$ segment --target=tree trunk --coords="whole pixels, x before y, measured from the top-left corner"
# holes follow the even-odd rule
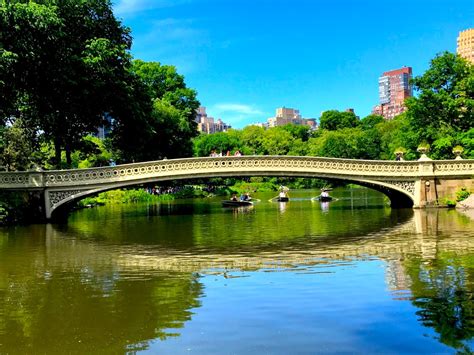
[[[61,165],[61,143],[59,139],[57,138],[54,139],[55,158],[55,162],[54,162],[57,169],[60,169]]]
[[[72,163],[71,154],[71,149],[69,144],[67,144],[65,145],[66,159],[67,167],[70,168],[71,168]]]

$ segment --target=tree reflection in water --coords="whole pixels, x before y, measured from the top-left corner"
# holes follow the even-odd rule
[[[417,211],[415,215],[421,227],[420,233],[429,234],[436,239],[433,255],[422,255],[422,257],[415,257],[407,258],[403,263],[406,273],[411,281],[412,303],[420,309],[416,314],[423,325],[434,329],[439,335],[439,341],[462,352],[472,353],[472,349],[466,343],[474,338],[474,254],[466,238],[456,239],[439,230],[439,226],[444,226],[444,229],[460,230],[465,233],[469,233],[469,228],[463,228],[473,223],[467,217],[453,211],[448,214],[435,211],[424,213]]]
[[[101,257],[100,250],[91,245],[80,245],[75,249],[65,249],[62,240],[48,240],[50,245],[45,248],[44,228],[39,227],[35,230],[40,234],[9,239],[4,245],[0,245],[0,346],[0,353],[92,353],[101,349],[111,353],[124,353],[146,349],[150,341],[179,335],[178,330],[187,321],[191,319],[193,308],[200,307],[199,299],[202,294],[202,287],[197,273],[136,271],[125,267],[119,268],[108,258]]]
[[[332,204],[328,211],[306,202],[288,204],[285,213],[280,213],[276,204],[262,204],[245,211],[226,211],[217,200],[215,210],[208,206],[173,206],[142,210],[136,207],[117,212],[111,209],[83,211],[67,225],[17,227],[0,236],[0,353],[90,353],[102,350],[112,353],[134,352],[147,349],[158,339],[164,340],[180,335],[181,340],[192,325],[193,312],[209,312],[213,288],[206,289],[208,299],[203,298],[206,279],[197,274],[214,267],[255,271],[254,276],[262,277],[260,270],[271,265],[279,266],[273,271],[292,272],[291,267],[305,266],[308,275],[322,266],[332,268],[326,275],[341,277],[340,261],[345,260],[346,267],[357,265],[371,266],[365,261],[375,259],[387,265],[385,276],[390,288],[402,292],[405,298],[393,298],[393,302],[411,302],[417,309],[418,322],[436,331],[438,340],[428,339],[438,346],[440,342],[467,354],[473,341],[474,240],[472,236],[472,220],[454,211],[399,211],[386,208],[354,208],[346,204]],[[332,299],[350,280],[341,279],[336,287],[319,294]],[[381,326],[388,328],[386,335],[399,331],[389,316]],[[287,320],[275,311],[267,326]],[[311,328],[316,322],[308,316],[306,324],[298,318],[297,326]],[[374,311],[364,299],[359,306],[369,308],[369,313],[361,313],[362,319]],[[371,332],[367,342],[384,343],[383,337],[376,341]],[[413,308],[409,307],[408,314],[403,319],[414,320]],[[215,323],[207,334],[222,328],[222,324]],[[256,294],[268,292],[264,285],[256,288]],[[255,290],[255,279],[249,277],[250,289]],[[321,309],[325,318],[330,314],[333,310]],[[306,273],[300,273],[297,277],[304,283]],[[244,329],[248,323],[238,323],[238,329]],[[196,309],[206,300],[206,308]],[[322,316],[314,310],[313,317]],[[181,331],[187,321],[190,326]],[[224,272],[227,285],[229,275]],[[315,344],[322,340],[314,337]]]
[[[474,326],[473,271],[472,267],[474,258],[470,256],[459,260],[448,258],[432,263],[427,263],[422,259],[412,259],[405,262],[405,269],[412,282],[411,290],[413,295],[412,303],[421,310],[416,313],[423,325],[434,329],[439,335],[439,340],[443,343],[456,349],[470,351],[465,342],[472,339],[474,335]]]

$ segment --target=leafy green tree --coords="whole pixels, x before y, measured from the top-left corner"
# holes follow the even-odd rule
[[[474,159],[474,128],[471,128],[469,131],[460,133],[457,137],[458,141],[459,140],[460,144],[464,149],[463,156],[468,159]]]
[[[368,130],[373,129],[377,126],[376,125],[381,123],[385,121],[384,117],[379,115],[372,114],[365,117],[360,121],[360,125],[363,130]]]
[[[236,134],[229,134],[232,132],[220,132],[212,134],[202,134],[194,140],[194,152],[196,156],[209,156],[212,151],[219,153],[226,154],[227,151],[235,152],[236,149],[242,150],[242,144],[240,140]]]
[[[7,170],[26,170],[35,166],[34,158],[34,154],[38,141],[36,136],[36,132],[25,126],[23,121],[19,119],[15,121],[12,126],[5,126],[0,129],[0,166],[4,167]]]
[[[360,123],[356,115],[352,112],[341,112],[337,110],[330,110],[322,113],[320,120],[320,128],[327,130],[335,130],[347,128],[357,127]]]
[[[247,149],[252,154],[260,155],[264,154],[263,143],[263,138],[266,130],[262,127],[254,126],[246,126],[242,131],[242,143]]]
[[[293,141],[291,146],[288,152],[288,155],[293,156],[306,156],[307,154],[307,149],[308,145],[307,142],[303,141],[302,139],[298,138]]]
[[[93,167],[108,166],[112,158],[112,154],[110,150],[109,144],[109,140],[105,139],[101,139],[97,137],[89,135],[83,138],[79,149],[73,152],[72,157],[73,162],[73,166],[79,168],[88,168]]]
[[[131,59],[127,52],[131,44],[130,31],[114,17],[110,0],[86,0],[80,1],[70,0],[30,1],[26,2],[13,0],[1,2],[0,10],[0,46],[3,58],[1,68],[8,64],[8,71],[0,70],[0,82],[8,82],[14,93],[8,93],[7,97],[15,99],[15,117],[22,117],[30,126],[42,131],[46,137],[54,140],[56,165],[59,166],[61,151],[65,150],[68,163],[71,162],[71,151],[84,135],[94,131],[103,121],[104,113],[113,110],[128,78],[127,67]]]
[[[134,79],[134,84],[130,86],[129,98],[121,101],[128,104],[131,100],[135,100],[134,107],[122,107],[122,114],[117,114],[125,119],[119,119],[114,128],[113,142],[119,153],[119,161],[127,161],[150,160],[191,156],[193,151],[192,138],[197,135],[195,118],[199,102],[196,97],[196,92],[186,86],[183,76],[178,74],[175,67],[162,65],[156,62],[145,62],[141,60],[134,60],[130,72]]]
[[[417,134],[420,142],[425,141],[435,147],[433,158],[452,158],[451,150],[459,141],[458,134],[474,127],[474,65],[454,54],[446,52],[435,57],[431,62],[430,68],[422,75],[413,79],[414,88],[419,93],[417,97],[413,97],[406,100],[407,110],[406,115],[410,122],[411,129]]]
[[[196,128],[195,118],[196,118],[196,111],[200,104],[196,97],[197,93],[194,89],[188,88],[182,75],[178,74],[174,66],[166,65],[162,65],[157,62],[145,62],[141,60],[134,60],[131,71],[138,76],[146,86],[152,99],[159,99],[167,102],[182,112],[182,115],[187,119],[190,131],[192,131],[190,137],[195,136]]]
[[[302,140],[303,141],[307,141],[309,138],[311,134],[310,133],[310,127],[306,125],[287,124],[287,125],[282,126],[281,129],[285,130],[291,134],[293,138]]]
[[[380,137],[380,150],[379,159],[390,160],[395,159],[395,151],[400,147],[407,149],[403,159],[412,160],[418,157],[416,149],[420,142],[418,136],[411,128],[410,123],[405,114],[400,114],[392,120],[386,120],[376,125],[376,129]]]
[[[291,148],[295,140],[291,134],[285,129],[281,127],[275,127],[265,131],[262,142],[262,148],[263,154],[268,155],[287,155]]]
[[[167,101],[158,99],[154,102],[150,125],[154,133],[148,141],[145,147],[144,158],[148,160],[151,159],[188,157],[192,156],[193,147],[191,138],[197,134],[194,122],[189,120],[187,116],[186,110],[180,110]]]

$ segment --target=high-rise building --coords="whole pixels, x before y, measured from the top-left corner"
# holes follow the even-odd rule
[[[283,107],[281,108],[277,108],[275,117],[272,117],[267,120],[268,123],[268,127],[272,127],[281,126],[289,124],[300,125],[309,125],[311,129],[316,129],[316,119],[312,118],[304,118],[300,115],[299,110],[290,108]]]
[[[372,113],[380,115],[387,119],[391,119],[405,111],[406,108],[404,104],[405,99],[413,95],[413,91],[410,82],[412,75],[412,67],[403,67],[403,68],[385,72],[383,74],[379,79],[379,100],[380,104],[374,107]]]
[[[473,63],[474,63],[474,27],[460,32],[457,41],[457,54]]]
[[[220,118],[216,120],[212,117],[208,117],[206,112],[206,108],[201,106],[197,110],[196,120],[197,124],[197,128],[199,132],[210,134],[211,133],[224,132],[231,128],[231,126],[223,122]]]

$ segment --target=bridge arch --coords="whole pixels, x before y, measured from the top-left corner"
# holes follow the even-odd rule
[[[73,201],[98,192],[123,187],[157,181],[219,177],[270,176],[300,177],[334,179],[349,181],[381,191],[389,197],[394,207],[423,207],[428,204],[437,202],[439,197],[451,195],[456,186],[473,185],[474,160],[410,161],[383,161],[327,158],[302,156],[243,156],[239,157],[215,157],[173,159],[96,168],[51,171],[11,172],[0,173],[0,189],[43,191],[45,204],[45,215],[47,219],[51,218],[53,212]]]
[[[414,204],[414,195],[410,194],[410,191],[396,185],[380,181],[351,178],[346,177],[342,178],[325,173],[311,173],[303,171],[289,172],[291,171],[279,171],[275,170],[270,173],[263,171],[255,171],[249,172],[237,170],[223,172],[217,176],[215,173],[199,173],[188,176],[149,177],[135,181],[126,181],[113,183],[85,190],[76,190],[67,195],[62,193],[62,199],[53,205],[50,212],[51,216],[62,209],[73,203],[90,196],[98,194],[102,192],[144,184],[158,182],[176,181],[177,180],[202,179],[220,177],[253,177],[257,176],[268,177],[289,177],[312,178],[318,178],[343,181],[370,188],[385,194],[390,200],[392,208],[411,208]]]
[[[339,180],[349,182],[381,192],[389,198],[391,207],[396,208],[412,208],[414,203],[413,197],[404,190],[398,187],[391,186],[387,184],[370,181],[355,180],[343,179],[345,180],[324,177],[320,176],[294,175],[285,174],[285,175],[252,174],[247,176],[261,176],[272,177],[276,176],[285,177],[326,178],[324,179]],[[96,188],[91,190],[77,191],[54,204],[54,205],[50,212],[50,217],[53,217],[57,213],[66,208],[70,205],[87,197],[96,195],[102,192],[119,189],[125,187],[136,186],[148,183],[173,181],[180,180],[177,178],[167,178],[165,179],[152,179],[138,183],[120,183],[111,185],[104,187]],[[242,177],[247,175],[238,174],[229,175],[222,176],[225,177]],[[214,176],[201,176],[194,179],[216,177]],[[180,178],[184,180],[188,178]]]

